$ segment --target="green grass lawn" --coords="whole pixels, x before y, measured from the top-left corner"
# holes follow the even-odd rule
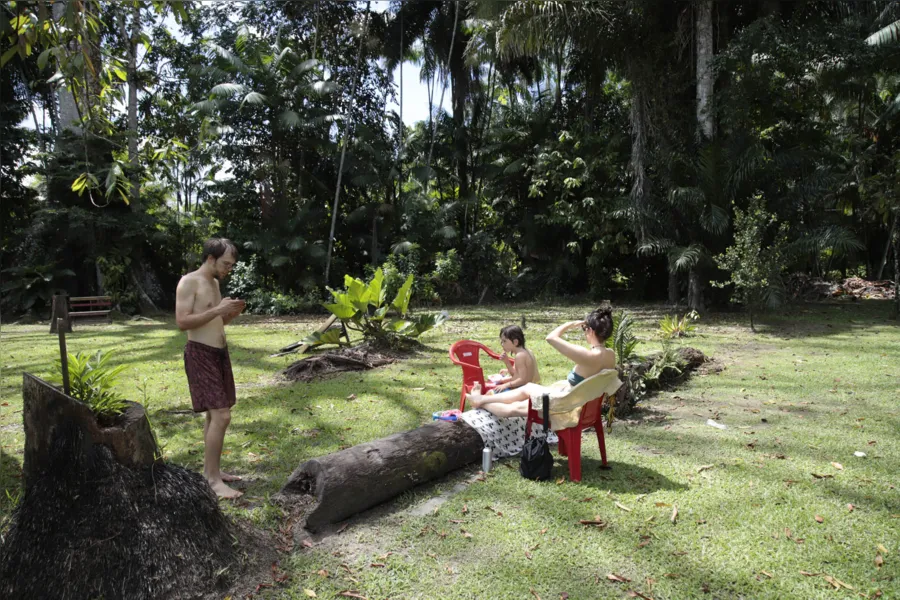
[[[254,595],[259,598],[333,598],[349,590],[367,598],[627,598],[633,592],[652,598],[803,598],[900,597],[900,332],[887,303],[865,302],[857,304],[795,306],[779,317],[768,317],[753,335],[740,314],[703,315],[696,335],[684,342],[718,359],[726,368],[649,399],[636,419],[616,423],[606,439],[612,471],[600,471],[597,445],[585,437],[582,483],[568,483],[565,459],[556,461],[555,482],[531,482],[519,478],[516,461],[503,461],[481,482],[474,467],[412,492],[351,522],[343,531],[281,555],[280,568],[291,577]],[[542,340],[557,323],[585,315],[590,306],[451,308],[452,321],[421,338],[427,349],[413,359],[370,372],[344,374],[312,384],[279,382],[274,374],[297,357],[267,358],[278,348],[303,337],[324,318],[239,318],[227,332],[239,392],[222,466],[246,476],[246,502],[226,505],[229,514],[275,532],[284,521],[282,510],[267,501],[302,460],[429,423],[431,412],[458,404],[460,372],[446,357],[451,341],[469,337],[496,347],[500,327],[527,318],[526,335],[546,381],[564,378],[569,365]],[[200,471],[202,458],[201,417],[193,416],[181,359],[184,337],[170,319],[79,327],[69,338],[69,351],[114,350],[117,362],[130,365],[120,387],[131,400],[145,397],[167,461]],[[58,355],[56,339],[44,326],[2,326],[0,386],[0,513],[7,515],[19,493],[22,450],[21,391],[22,371],[51,378]],[[662,313],[658,307],[629,307],[641,323],[642,353],[659,349],[654,333]],[[456,485],[458,491],[435,511],[415,511],[424,501]],[[603,529],[583,526],[578,521],[598,517],[609,524]],[[709,417],[729,427],[723,431],[706,425]]]

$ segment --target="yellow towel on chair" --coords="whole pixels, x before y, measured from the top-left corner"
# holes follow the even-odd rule
[[[616,393],[622,384],[616,369],[606,369],[586,379],[574,387],[565,380],[557,382],[548,387],[550,398],[550,412],[551,428],[557,430],[568,428],[577,425],[583,405],[605,394],[609,396]],[[542,411],[542,399],[539,395],[531,397],[531,406],[538,411]]]

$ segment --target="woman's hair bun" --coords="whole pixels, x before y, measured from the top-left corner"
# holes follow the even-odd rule
[[[610,336],[612,332],[612,325],[613,321],[612,308],[608,305],[604,305],[594,310],[586,317],[585,322],[602,341]]]

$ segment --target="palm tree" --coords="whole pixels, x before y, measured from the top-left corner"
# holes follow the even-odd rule
[[[467,2],[449,0],[437,2],[428,0],[394,2],[392,18],[386,30],[383,50],[388,61],[390,71],[407,56],[418,41],[424,45],[425,67],[422,75],[442,72],[450,74],[456,170],[460,199],[469,200],[471,191],[469,156],[469,134],[466,121],[468,100],[471,92],[475,70],[465,59],[470,40],[470,35],[464,23],[470,16],[470,8]]]
[[[732,163],[720,143],[710,142],[701,148],[698,158],[684,162],[673,156],[678,165],[669,165],[665,170],[672,173],[682,173],[680,181],[674,181],[663,202],[662,210],[655,211],[656,218],[647,228],[647,238],[638,247],[638,255],[667,254],[670,277],[669,300],[674,304],[678,299],[676,275],[688,274],[688,306],[694,310],[703,310],[701,274],[704,267],[713,265],[711,244],[726,232],[730,223],[729,207],[733,198],[734,185],[728,185],[734,174]]]
[[[327,142],[332,125],[346,117],[335,112],[337,102],[331,98],[340,89],[336,82],[323,78],[323,70],[318,60],[305,58],[290,37],[278,37],[274,43],[243,25],[235,33],[231,47],[207,40],[207,58],[193,73],[196,80],[208,82],[210,87],[206,99],[196,103],[193,109],[202,117],[201,138],[223,142],[225,154],[237,169],[252,180],[229,184],[253,190],[259,222],[255,231],[246,232],[249,247],[257,251],[279,275],[285,288],[291,287],[325,256],[325,252],[312,236],[326,233],[317,228],[320,203],[334,193],[334,183],[325,184],[313,169],[323,150],[330,154],[335,146]]]

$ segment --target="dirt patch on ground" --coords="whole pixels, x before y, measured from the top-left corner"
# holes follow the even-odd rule
[[[247,598],[267,587],[274,587],[282,581],[284,576],[278,567],[279,556],[275,549],[275,542],[269,534],[260,530],[245,522],[237,522],[233,524],[236,536],[240,541],[240,558],[229,574],[233,583],[226,592],[216,591],[203,596],[203,600],[219,600],[224,597]]]
[[[704,376],[714,374],[718,374],[725,370],[726,366],[720,360],[713,358],[709,358],[706,362],[697,367],[695,373],[700,376]]]
[[[381,367],[409,357],[410,353],[378,349],[367,346],[358,346],[350,348],[345,348],[308,357],[295,362],[279,373],[281,377],[287,380],[308,382],[337,373],[351,371],[361,371]]]

